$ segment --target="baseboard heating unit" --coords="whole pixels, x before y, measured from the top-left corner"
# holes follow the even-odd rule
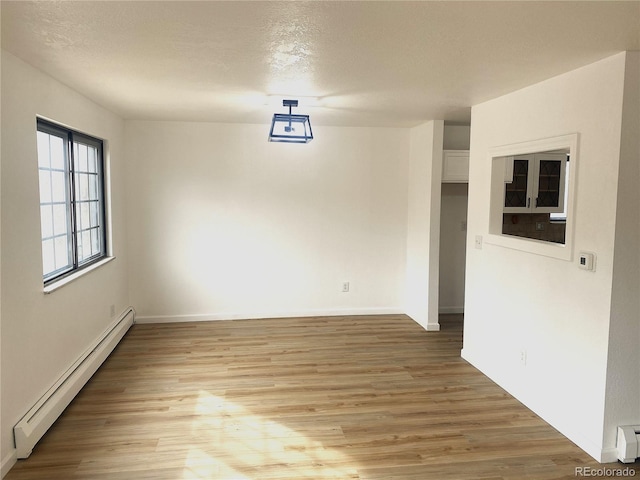
[[[619,426],[617,430],[617,445],[618,459],[624,463],[633,463],[640,455],[640,425],[633,425],[631,426]]]
[[[14,438],[17,458],[22,459],[29,457],[33,448],[73,399],[118,344],[135,320],[135,311],[130,307],[116,320],[107,329],[74,363],[62,376],[25,415],[14,427]]]

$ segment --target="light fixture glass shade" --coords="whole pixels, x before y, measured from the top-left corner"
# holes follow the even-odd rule
[[[308,115],[284,114],[275,113],[273,117],[269,137],[270,142],[305,143],[307,143],[313,140],[313,135],[310,122]]]

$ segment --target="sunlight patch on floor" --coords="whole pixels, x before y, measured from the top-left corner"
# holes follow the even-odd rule
[[[217,478],[228,480],[251,480],[251,477],[246,476],[238,472],[224,463],[215,460],[200,449],[193,448],[189,450],[185,463],[185,467],[182,473],[181,479],[186,480],[207,480]]]
[[[325,447],[321,441],[307,437],[302,433],[275,421],[255,414],[243,406],[201,390],[194,411],[195,417],[191,423],[190,435],[194,440],[190,445],[186,456],[182,479],[243,479],[280,477],[284,475],[293,478],[334,479],[357,478],[357,472],[351,459],[336,449]],[[343,441],[342,431],[338,428],[320,430],[320,435],[326,436],[326,440]]]

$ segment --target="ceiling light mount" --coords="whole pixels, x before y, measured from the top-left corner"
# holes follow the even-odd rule
[[[310,122],[309,115],[304,115],[292,114],[292,108],[298,106],[298,100],[293,100],[285,99],[282,103],[284,107],[289,107],[289,114],[283,114],[275,113],[272,120],[269,136],[269,142],[299,143],[308,143],[313,139],[313,135]]]

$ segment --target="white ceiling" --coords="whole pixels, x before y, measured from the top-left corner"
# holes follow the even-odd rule
[[[282,98],[299,98],[298,113],[310,113],[313,124],[367,126],[410,126],[438,118],[454,123],[469,123],[470,106],[604,58],[622,50],[640,50],[640,1],[608,2],[508,2],[300,1],[271,2],[227,1],[34,1],[1,1],[2,47],[125,118],[262,123],[268,123],[273,112],[282,110]]]

